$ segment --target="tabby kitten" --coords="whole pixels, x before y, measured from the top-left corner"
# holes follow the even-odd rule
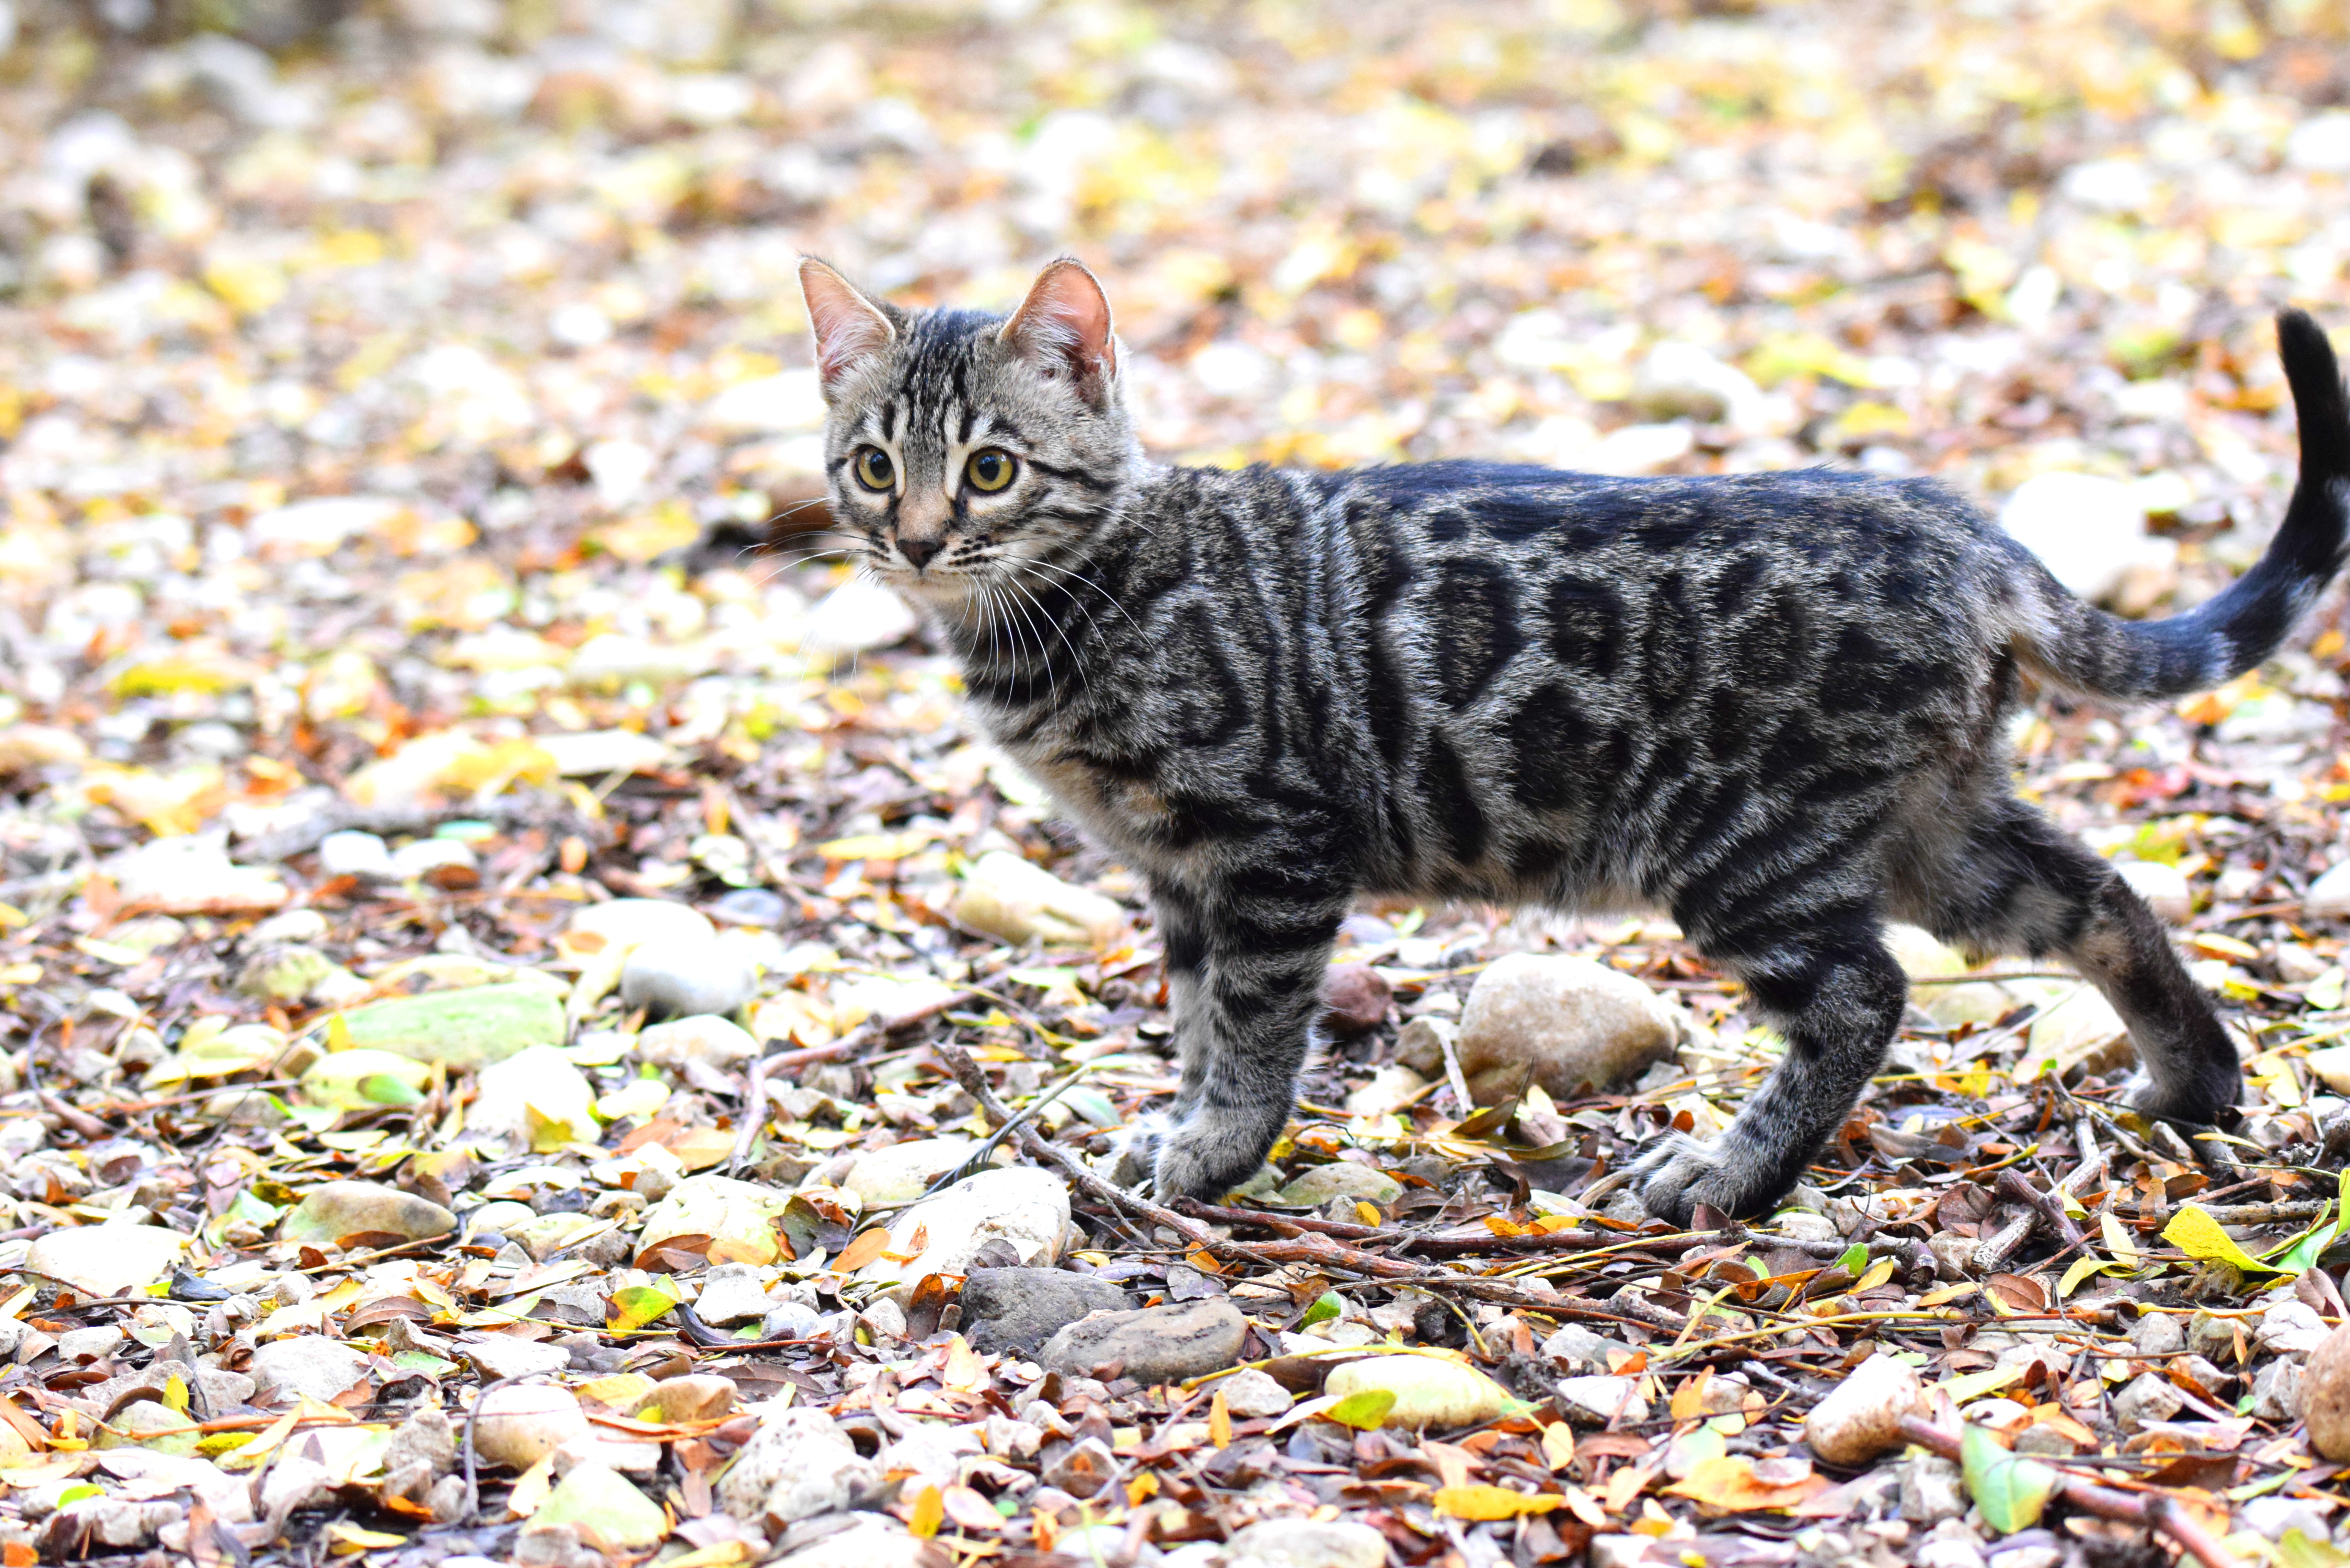
[[[1700,1204],[1744,1217],[1786,1192],[1877,1070],[1903,1014],[1907,984],[1881,928],[1905,919],[1970,951],[2059,956],[2094,981],[2126,1020],[2147,1071],[2137,1102],[2148,1115],[2204,1127],[2231,1116],[2238,1056],[2147,905],[2099,858],[2013,795],[2005,727],[2029,676],[2093,696],[2159,700],[2210,688],[2265,659],[2343,563],[2350,483],[2350,410],[2327,338],[2301,311],[2278,317],[2279,340],[2301,423],[2302,476],[2273,545],[2249,575],[2190,615],[2139,625],[2081,603],[1974,508],[1932,483],[1824,472],[1627,480],[1465,461],[1336,472],[1162,468],[1145,460],[1121,394],[1122,354],[1102,288],[1076,261],[1053,262],[1012,316],[895,308],[812,258],[800,267],[825,399],[831,506],[872,570],[919,607],[959,660],[985,729],[1087,829],[1149,877],[1174,993],[1181,1080],[1170,1117],[1137,1137],[1128,1162],[1161,1195],[1218,1196],[1253,1173],[1286,1124],[1337,924],[1364,894],[1603,909],[1661,908],[1784,1031],[1785,1060],[1716,1141],[1667,1137],[1630,1168],[1648,1209],[1679,1223]]]

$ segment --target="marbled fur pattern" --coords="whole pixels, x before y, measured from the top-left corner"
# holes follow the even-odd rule
[[[827,439],[836,515],[872,566],[920,605],[960,661],[983,724],[1095,836],[1149,877],[1175,994],[1181,1086],[1167,1120],[1139,1140],[1131,1164],[1163,1193],[1214,1197],[1253,1173],[1287,1119],[1336,924],[1364,894],[1667,911],[1786,1033],[1786,1061],[1715,1142],[1670,1137],[1647,1150],[1633,1173],[1652,1212],[1686,1220],[1696,1203],[1749,1215],[1786,1191],[1877,1069],[1902,1015],[1907,981],[1880,938],[1887,919],[1910,920],[1971,951],[2061,956],[2095,981],[2126,1020],[2146,1067],[2145,1109],[2194,1126],[2226,1117],[2239,1082],[2236,1054],[2154,916],[2106,864],[2012,794],[2004,731],[2029,673],[2095,695],[2164,698],[2215,684],[2264,659],[2341,564],[2350,435],[2340,377],[2322,333],[2296,312],[2279,325],[2303,428],[2303,478],[2271,556],[2227,594],[2187,617],[2140,626],[2080,603],[1971,506],[1934,484],[1826,472],[1637,481],[1463,462],[1333,472],[1159,468],[1142,459],[1122,405],[1107,307],[1084,269],[1056,263],[1016,318],[896,312],[810,263],[810,296],[834,410]],[[975,442],[1012,452],[1021,477],[999,497],[953,482]],[[847,466],[866,443],[888,442],[904,495],[865,492]],[[861,333],[860,354],[822,352]]]

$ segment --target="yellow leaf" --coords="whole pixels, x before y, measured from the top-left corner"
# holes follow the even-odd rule
[[[1553,1470],[1564,1469],[1574,1459],[1575,1446],[1572,1428],[1564,1422],[1555,1422],[1543,1428],[1541,1445],[1544,1459]]]
[[[1683,1480],[1664,1490],[1669,1494],[1687,1497],[1705,1506],[1728,1512],[1788,1508],[1829,1487],[1825,1477],[1807,1473],[1799,1480],[1784,1481],[1767,1480],[1756,1473],[1755,1461],[1745,1456],[1728,1456],[1700,1461]]]
[[[926,1540],[934,1536],[944,1519],[944,1501],[940,1488],[935,1485],[927,1485],[915,1498],[909,1523],[910,1532],[917,1538]]]
[[[1888,1256],[1880,1259],[1861,1276],[1850,1289],[1855,1293],[1865,1292],[1877,1287],[1887,1282],[1892,1276],[1895,1265],[1892,1258]]]
[[[390,1549],[405,1545],[408,1538],[400,1535],[371,1531],[346,1522],[337,1522],[328,1526],[326,1532],[331,1543],[330,1550],[338,1556],[355,1555],[368,1551]]]
[[[1499,1521],[1547,1512],[1562,1505],[1565,1500],[1557,1495],[1534,1495],[1514,1491],[1496,1485],[1472,1484],[1440,1488],[1432,1499],[1439,1513],[1466,1521]]]
[[[702,535],[690,509],[682,502],[671,500],[659,504],[652,512],[605,525],[592,534],[593,541],[609,554],[629,563],[641,565],[670,552],[691,546]]]
[[[2163,1239],[2179,1247],[2190,1258],[2203,1262],[2222,1262],[2243,1271],[2272,1272],[2278,1272],[2249,1255],[2230,1238],[2207,1210],[2192,1204],[2183,1206],[2162,1231]]]
[[[1211,1404],[1208,1423],[1210,1439],[1216,1449],[1222,1449],[1229,1446],[1232,1438],[1232,1422],[1226,1394],[1220,1389],[1214,1393]]]
[[[1146,1470],[1126,1484],[1125,1490],[1129,1505],[1137,1507],[1158,1494],[1160,1488],[1156,1473]]]
[[[190,1405],[190,1396],[185,1383],[180,1375],[175,1372],[169,1376],[163,1392],[162,1402],[166,1407],[183,1414],[187,1412]]]
[[[527,1518],[542,1507],[554,1485],[553,1468],[555,1455],[550,1453],[542,1457],[523,1471],[515,1483],[507,1501],[510,1516],[516,1518]]]

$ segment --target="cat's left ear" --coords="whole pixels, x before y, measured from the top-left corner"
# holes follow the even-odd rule
[[[1118,350],[1110,306],[1098,281],[1080,262],[1066,256],[1048,264],[1033,285],[1024,303],[1000,331],[1002,340],[1049,373],[1068,375],[1089,403],[1101,405],[1118,372]]]

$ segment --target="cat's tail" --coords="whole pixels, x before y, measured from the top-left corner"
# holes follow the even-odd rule
[[[2333,348],[2320,326],[2304,311],[2286,308],[2276,317],[2280,351],[2299,421],[2300,468],[2295,488],[2280,528],[2262,559],[2226,590],[2187,614],[2149,623],[2112,616],[2068,594],[2022,546],[2004,541],[2023,566],[2023,619],[2011,646],[2023,665],[2052,681],[2087,694],[2115,698],[2173,698],[2210,689],[2258,666],[2272,653],[2344,564],[2350,530],[2350,404]]]

